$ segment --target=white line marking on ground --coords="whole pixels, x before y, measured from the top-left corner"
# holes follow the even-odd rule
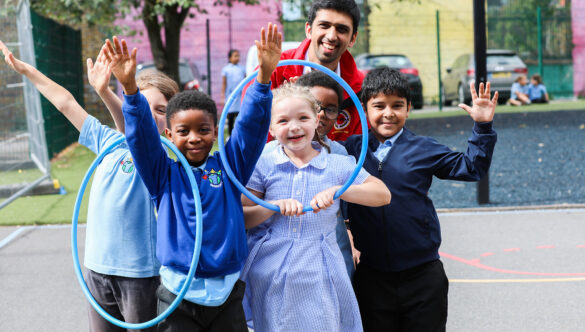
[[[28,230],[39,229],[58,229],[69,228],[73,225],[67,224],[65,225],[44,225],[28,226],[24,226],[20,227],[11,233],[6,237],[0,241],[0,249],[7,245],[14,240],[23,233]],[[80,224],[77,228],[82,228],[86,226],[85,224]]]

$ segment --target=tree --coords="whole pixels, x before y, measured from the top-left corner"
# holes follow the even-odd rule
[[[60,22],[77,28],[83,24],[111,27],[116,18],[130,15],[133,8],[140,9],[140,15],[136,18],[142,20],[145,26],[150,43],[153,59],[157,69],[167,74],[176,81],[179,82],[178,62],[179,58],[181,27],[187,17],[194,17],[195,13],[206,13],[205,9],[201,8],[200,1],[194,0],[79,0],[75,1],[67,0],[31,0],[31,7],[40,14]],[[249,5],[258,4],[260,0],[214,0],[213,5],[230,7],[236,2],[241,2]],[[114,27],[111,32],[122,32]],[[161,34],[164,32],[164,42]],[[7,0],[16,2],[18,0]]]

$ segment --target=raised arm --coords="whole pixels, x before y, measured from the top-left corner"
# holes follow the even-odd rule
[[[497,135],[492,126],[496,106],[498,98],[498,91],[495,92],[493,98],[490,98],[490,82],[485,85],[481,82],[479,86],[479,91],[476,92],[473,82],[469,84],[473,102],[472,107],[462,104],[458,105],[468,112],[470,116],[475,122],[472,132],[472,136],[468,139],[468,147],[465,153],[452,151],[448,147],[441,145],[435,141],[433,143],[435,146],[427,149],[436,153],[433,159],[437,162],[432,166],[434,175],[441,179],[448,179],[466,181],[476,181],[489,171],[492,156],[497,139]]]
[[[119,132],[124,133],[124,118],[122,112],[122,102],[114,92],[109,88],[109,84],[111,75],[111,71],[106,62],[104,51],[104,47],[102,47],[96,59],[95,64],[90,57],[86,60],[87,64],[87,68],[88,80],[90,84],[104,103],[109,111]]]
[[[487,82],[484,90],[484,82],[480,83],[478,92],[475,88],[473,80],[470,84],[470,89],[472,97],[472,107],[464,104],[457,105],[466,111],[467,111],[472,119],[477,123],[491,122],[493,120],[498,99],[498,91],[495,92],[493,98],[490,99],[490,82]]]
[[[258,57],[260,68],[256,81],[252,84],[243,98],[239,114],[230,138],[225,147],[228,162],[235,174],[242,183],[247,183],[266,142],[270,120],[270,113],[272,101],[272,94],[270,90],[270,76],[277,66],[281,52],[282,36],[278,31],[277,26],[269,23],[267,29],[263,27],[261,31],[260,41],[255,41],[258,51]]]
[[[43,74],[34,67],[15,58],[2,41],[0,41],[0,48],[3,52],[5,61],[12,69],[28,78],[33,83],[40,93],[56,107],[58,111],[62,113],[74,126],[79,132],[88,114],[78,103],[70,92]]]
[[[132,95],[136,94],[138,90],[135,77],[136,73],[136,47],[129,53],[126,41],[123,39],[120,43],[115,35],[113,38],[114,47],[109,39],[108,39],[103,47],[104,51],[105,60],[111,71],[121,84],[126,95]]]
[[[136,65],[136,48],[129,52],[125,40],[119,41],[115,36],[113,42],[106,41],[104,53],[106,62],[114,75],[123,86],[125,95],[122,109],[124,117],[126,140],[137,170],[141,177],[151,196],[158,197],[166,183],[169,160],[160,142],[160,136],[146,99],[138,90],[135,79]]]
[[[261,30],[261,41],[254,40],[258,51],[258,56],[259,70],[257,78],[258,82],[262,84],[266,84],[270,83],[270,79],[273,72],[276,68],[282,52],[282,34],[278,30],[277,25],[273,25],[269,22],[267,34],[264,27]]]

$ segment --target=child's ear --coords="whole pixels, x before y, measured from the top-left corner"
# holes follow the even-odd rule
[[[216,124],[214,131],[214,138],[217,139],[218,137],[218,127]]]
[[[409,116],[412,105],[411,102],[409,102],[407,108],[406,118],[408,118],[408,116]]]
[[[165,133],[166,138],[172,142],[173,142],[172,137],[172,133],[170,129],[169,128],[165,128],[164,131],[164,135]]]

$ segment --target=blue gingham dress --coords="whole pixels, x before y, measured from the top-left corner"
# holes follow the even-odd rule
[[[249,244],[249,255],[240,277],[247,284],[244,300],[244,306],[248,320],[253,320],[254,332],[273,331],[363,331],[358,306],[342,255],[336,241],[336,213],[339,209],[339,199],[333,205],[317,214],[309,212],[299,217],[284,217],[279,212],[248,232]],[[247,187],[263,193],[266,201],[288,198],[295,198],[306,206],[317,193],[333,186],[345,184],[357,164],[352,156],[328,154],[324,149],[306,165],[299,168],[292,163],[280,147],[261,156]],[[361,183],[370,175],[362,168],[353,184]]]

